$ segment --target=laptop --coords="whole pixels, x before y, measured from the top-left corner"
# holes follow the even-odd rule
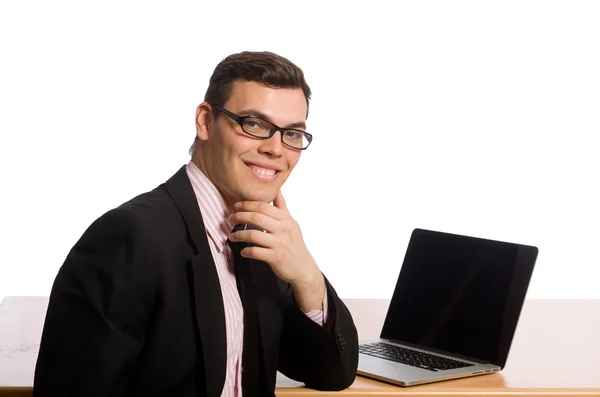
[[[537,247],[420,229],[415,229],[412,233],[379,340],[360,341],[358,374],[402,386],[410,386],[457,378],[494,373],[504,368],[538,253]]]

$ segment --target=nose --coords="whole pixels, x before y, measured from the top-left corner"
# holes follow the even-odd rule
[[[283,147],[281,131],[276,131],[270,138],[261,140],[261,143],[258,149],[259,153],[263,153],[275,157],[280,157],[283,152]]]

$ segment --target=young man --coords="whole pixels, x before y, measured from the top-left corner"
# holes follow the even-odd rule
[[[358,360],[357,333],[350,314],[319,269],[304,242],[299,226],[290,214],[280,190],[312,138],[305,128],[310,90],[300,69],[288,60],[273,53],[244,52],[227,57],[215,69],[203,103],[198,106],[192,160],[165,183],[103,215],[91,225],[70,252],[55,281],[50,298],[35,375],[34,396],[274,396],[276,370],[315,389],[338,390],[348,387],[354,380]]]

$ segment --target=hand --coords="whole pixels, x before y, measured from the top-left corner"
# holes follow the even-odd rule
[[[321,309],[325,288],[324,279],[315,261],[306,246],[299,226],[290,214],[280,190],[273,202],[273,206],[265,202],[251,201],[238,202],[234,206],[235,213],[229,219],[236,224],[251,224],[265,231],[253,230],[243,230],[230,234],[230,240],[236,242],[248,242],[258,246],[249,246],[241,250],[242,256],[259,260],[268,263],[279,278],[291,284],[298,304],[304,310]]]

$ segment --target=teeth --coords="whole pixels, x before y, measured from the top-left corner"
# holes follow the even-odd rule
[[[250,168],[257,173],[263,175],[269,175],[267,176],[273,175],[275,174],[275,170],[266,169],[254,166]]]

